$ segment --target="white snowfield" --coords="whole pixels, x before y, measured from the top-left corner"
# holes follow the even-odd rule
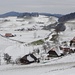
[[[1,55],[1,53],[4,54],[2,53],[7,53],[12,56],[14,60],[19,57],[21,57],[25,54],[27,54],[33,51],[34,48],[38,48],[42,47],[40,45],[33,47],[35,46],[25,46],[25,44],[41,39],[43,39],[50,33],[52,32],[50,31],[45,30],[41,30],[42,28],[42,26],[46,26],[50,24],[52,24],[58,21],[58,18],[54,17],[50,16],[52,17],[48,17],[46,16],[40,15],[39,17],[35,17],[28,19],[14,17],[2,18],[0,20],[0,34],[1,34],[0,36],[0,56],[2,56],[4,55]],[[2,60],[1,59],[0,71],[0,75],[75,75],[75,53],[73,54],[72,54],[62,57],[60,57],[48,60],[40,61],[40,63],[35,63],[28,65],[24,65],[8,64],[9,65],[4,64],[3,57],[1,58]],[[69,22],[65,24],[66,28],[66,30],[65,31],[60,33],[59,35],[60,39],[60,41],[69,41],[75,36],[74,33],[75,35],[74,23],[69,23]],[[10,38],[2,37],[1,35],[5,36],[5,33],[11,33],[17,36],[13,37],[8,37]],[[34,28],[38,30],[27,31],[28,28]],[[26,29],[23,31],[14,31],[18,29],[23,29],[22,28]],[[18,41],[24,42],[24,44],[22,44],[19,42]],[[49,40],[51,37],[50,35]],[[74,20],[73,22],[75,22]],[[29,57],[28,59],[30,59]]]

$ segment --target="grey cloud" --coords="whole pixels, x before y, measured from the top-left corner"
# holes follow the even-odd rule
[[[4,13],[10,11],[20,11],[20,12],[24,11],[35,12],[33,11],[39,12],[43,12],[56,13],[64,13],[62,14],[75,11],[74,7],[75,9],[75,0],[1,0],[0,3],[0,13]]]

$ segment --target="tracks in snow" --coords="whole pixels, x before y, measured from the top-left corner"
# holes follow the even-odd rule
[[[8,65],[3,68],[0,68],[0,71],[5,71],[14,70],[18,70],[31,69],[35,69],[46,68],[50,68],[52,70],[49,70],[49,72],[54,71],[60,70],[64,70],[70,68],[75,67],[75,62],[68,62],[64,63],[60,63],[50,64],[51,63],[46,64],[42,64],[38,63],[37,65],[37,63],[28,65]],[[1,67],[2,67],[2,66],[1,65]]]

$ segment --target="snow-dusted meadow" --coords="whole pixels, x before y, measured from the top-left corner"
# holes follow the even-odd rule
[[[35,63],[27,65],[23,65],[9,64],[7,65],[3,59],[3,53],[7,52],[7,53],[11,54],[14,60],[15,60],[16,57],[20,57],[24,55],[25,53],[32,52],[33,48],[41,47],[41,45],[37,46],[31,46],[27,45],[27,44],[40,39],[44,39],[51,31],[44,30],[40,30],[42,29],[42,26],[44,26],[55,23],[58,19],[55,17],[49,17],[45,16],[41,15],[43,16],[40,15],[39,17],[35,17],[28,19],[26,19],[14,17],[1,18],[0,21],[0,49],[1,64],[0,67],[0,75],[26,75],[24,74],[29,75],[61,75],[59,74],[64,75],[62,74],[67,75],[75,75],[75,53],[70,55],[68,55],[64,57],[60,57],[44,61],[42,61],[39,63]],[[70,22],[69,24],[69,22],[65,24],[66,28],[67,29],[63,32],[61,32],[59,38],[60,36],[60,41],[70,41],[75,35],[74,35],[75,33],[74,24]],[[10,38],[3,37],[1,36],[5,36],[5,33],[12,33],[12,34],[17,36],[13,37],[8,37]],[[22,31],[17,31],[18,29],[22,29],[22,28],[26,29]],[[28,29],[32,29],[31,28],[35,30],[32,30],[28,31]],[[21,43],[19,42],[23,42],[23,44]],[[74,20],[73,22],[75,22]]]

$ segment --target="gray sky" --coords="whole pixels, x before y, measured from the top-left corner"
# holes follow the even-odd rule
[[[67,14],[73,12],[75,12],[75,0],[1,0],[0,3],[0,14],[1,14],[11,11],[25,12],[41,12],[52,13],[55,14],[53,13],[63,14]]]

